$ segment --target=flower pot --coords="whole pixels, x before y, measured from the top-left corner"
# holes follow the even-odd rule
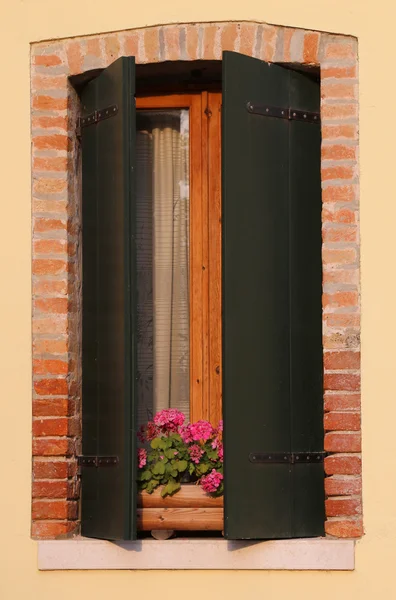
[[[193,484],[182,484],[181,488],[174,496],[161,497],[161,487],[150,494],[144,491],[138,493],[138,530],[143,531],[160,530],[223,531],[223,497],[213,497],[205,493],[199,485]]]

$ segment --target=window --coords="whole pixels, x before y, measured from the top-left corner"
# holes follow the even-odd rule
[[[171,152],[161,159],[186,174],[190,165],[190,189],[183,187],[184,212],[177,215],[183,229],[178,247],[178,273],[169,270],[163,231],[151,231],[148,246],[159,252],[166,275],[149,272],[148,279],[156,285],[157,278],[184,277],[176,291],[184,290],[174,321],[183,333],[188,325],[189,343],[179,350],[183,355],[178,385],[190,388],[189,405],[193,419],[218,415],[223,394],[225,461],[225,536],[231,539],[255,539],[318,536],[324,532],[323,418],[322,381],[320,127],[316,121],[319,108],[319,85],[314,77],[230,52],[223,53],[222,95],[208,91],[180,96],[135,98],[135,67],[133,58],[120,58],[85,87],[81,95],[85,119],[82,130],[83,206],[83,455],[107,458],[112,466],[94,469],[83,467],[82,492],[82,526],[84,535],[109,539],[133,539],[136,534],[136,433],[143,354],[141,322],[150,322],[149,303],[139,297],[139,282],[145,275],[139,253],[143,255],[146,238],[143,234],[145,198],[153,205],[154,226],[164,227],[165,219],[155,219],[159,192],[144,184],[144,172],[159,155],[152,149],[167,128],[179,152],[176,166]],[[187,286],[190,296],[191,317],[185,318]],[[203,120],[202,105],[213,113],[213,120]],[[149,395],[159,403],[165,386]],[[169,336],[169,323],[165,318],[160,335]],[[222,146],[220,155],[220,100],[222,104]],[[220,159],[222,172],[222,210],[220,206]],[[88,127],[93,112],[96,125]],[[155,256],[148,263],[156,270]]]

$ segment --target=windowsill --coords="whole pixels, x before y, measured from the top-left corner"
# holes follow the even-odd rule
[[[236,542],[216,539],[210,540],[175,539],[166,541],[146,540],[118,543],[84,538],[69,540],[38,541],[38,570],[132,569],[141,570],[152,569],[186,569],[291,570],[354,570],[354,540],[336,540],[323,538],[250,542]]]

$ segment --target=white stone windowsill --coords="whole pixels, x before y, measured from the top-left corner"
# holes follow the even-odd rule
[[[38,569],[43,570],[63,570],[114,569],[142,570],[151,569],[183,569],[290,570],[354,570],[354,540],[336,540],[323,538],[249,542],[239,542],[215,539],[175,539],[163,541],[145,540],[118,543],[84,538],[70,540],[38,541]]]

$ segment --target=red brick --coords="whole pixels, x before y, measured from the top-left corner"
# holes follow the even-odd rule
[[[360,433],[344,433],[330,432],[325,435],[325,450],[331,452],[361,452],[361,438]]]
[[[350,43],[338,43],[330,43],[326,44],[325,49],[325,59],[352,59],[356,58],[356,52],[354,46]]]
[[[67,116],[34,116],[32,119],[32,129],[39,129],[55,128],[62,129],[67,131]],[[41,158],[35,157],[33,164],[34,168],[45,170],[41,165],[45,164],[48,160],[50,162],[60,160],[66,162],[66,158],[59,159],[55,157],[51,158]],[[65,170],[63,169],[51,169],[54,170]]]
[[[352,370],[359,369],[360,365],[360,352],[346,351],[339,351],[335,352],[324,352],[324,368],[327,370],[339,370],[343,369],[348,370]]]
[[[325,504],[326,510],[326,514],[328,517],[347,516],[353,516],[361,514],[361,500],[356,498],[331,498],[326,500]]]
[[[332,167],[322,168],[321,172],[322,174],[322,181],[342,179],[352,179],[354,175],[354,168],[349,166],[338,166]]]
[[[350,391],[358,391],[360,388],[360,375],[356,374],[344,373],[325,373],[324,378],[324,386],[325,390],[335,390]]]
[[[125,52],[127,56],[135,56],[135,57],[139,55],[139,34],[135,31],[128,31],[125,37],[124,44]]]
[[[324,319],[326,323],[329,327],[336,327],[340,328],[351,327],[360,327],[360,315],[355,313],[341,314],[331,313],[324,315]]]
[[[33,463],[33,476],[35,480],[46,479],[66,479],[69,475],[69,463],[63,460],[55,461],[47,461],[39,460],[35,459]]]
[[[146,62],[150,63],[153,62],[157,62],[159,58],[159,31],[158,27],[152,27],[144,30],[144,43]]]
[[[76,533],[78,525],[73,521],[40,521],[32,523],[31,534],[34,539],[55,539],[59,537],[63,537],[69,534]]]
[[[66,48],[66,52],[69,68],[69,74],[73,74],[80,73],[83,67],[83,57],[80,43],[76,41],[72,41],[67,44]]]
[[[345,349],[360,348],[360,335],[359,330],[348,330],[345,332],[341,332],[337,331],[331,332],[326,332],[327,334],[323,336],[323,345],[325,349]]]
[[[51,296],[66,295],[68,291],[68,283],[66,279],[61,279],[57,280],[44,280],[34,281],[33,286],[33,295],[35,296],[39,295],[40,296],[46,295]]]
[[[334,144],[330,145],[323,145],[321,149],[322,160],[345,160],[356,159],[356,154],[357,150],[356,146],[352,146],[340,144]]]
[[[36,218],[39,217],[39,213],[48,212],[62,213],[62,212],[66,213],[67,207],[67,201],[65,197],[61,200],[55,199],[43,199],[33,198],[32,205],[32,209],[34,214]]]
[[[32,505],[32,518],[41,520],[58,519],[75,519],[77,516],[77,510],[76,503],[72,501],[60,500],[33,500]]]
[[[40,178],[34,180],[33,185],[33,193],[38,195],[43,194],[53,194],[60,193],[65,191],[67,187],[67,181],[63,179],[53,178]]]
[[[67,244],[66,240],[56,239],[44,239],[40,240],[35,240],[33,244],[33,249],[35,254],[62,254],[67,252]]]
[[[36,437],[61,436],[67,435],[68,431],[68,417],[62,418],[42,418],[44,419],[37,418],[33,420],[33,435]]]
[[[33,343],[33,350],[35,354],[65,354],[68,350],[68,343],[66,339],[35,339]]]
[[[356,251],[353,249],[331,249],[325,248],[322,252],[323,264],[350,264],[356,262]]]
[[[51,318],[39,318],[35,317],[33,320],[33,333],[38,334],[62,334],[67,332],[68,326],[68,321],[66,315],[57,315]]]
[[[34,382],[34,389],[37,394],[42,395],[64,395],[68,393],[68,385],[66,379],[58,379],[44,379]]]
[[[326,534],[341,538],[358,538],[362,536],[364,532],[362,523],[361,519],[351,520],[336,520],[332,519],[325,522],[325,528]]]
[[[322,190],[322,198],[323,202],[351,202],[355,200],[356,194],[356,190],[354,185],[341,185],[339,186],[329,185]]]
[[[36,259],[32,261],[32,271],[34,275],[56,275],[67,271],[67,265],[66,261],[55,259]]]
[[[68,165],[68,161],[66,157],[34,157],[33,164],[33,169],[40,171],[66,171]]]
[[[362,490],[362,483],[360,477],[352,476],[347,477],[345,476],[335,476],[331,477],[325,477],[325,492],[327,496],[360,495]]]
[[[358,113],[357,110],[357,104],[331,104],[323,103],[321,107],[321,114],[322,120],[336,120],[343,119],[356,118]]]
[[[357,292],[349,291],[344,292],[336,292],[333,294],[323,294],[323,308],[340,308],[357,306],[358,302],[358,296]]]
[[[350,224],[356,222],[356,212],[352,210],[346,209],[341,209],[339,210],[335,209],[330,211],[328,207],[324,207],[322,213],[322,222],[325,223],[327,222],[336,223]]]
[[[186,37],[187,53],[190,59],[193,60],[197,58],[198,52],[198,29],[197,25],[187,25],[185,29],[186,29]]]
[[[344,99],[348,100],[351,99],[355,99],[356,95],[356,85],[353,83],[333,83],[322,81],[321,88],[321,97],[324,99],[331,98]]]
[[[32,489],[32,498],[67,498],[68,494],[68,481],[39,481],[37,482],[33,482]]]
[[[49,90],[67,88],[67,74],[61,74],[63,75],[51,76],[35,75],[32,80],[32,85],[33,89],[38,90]]]
[[[332,78],[356,78],[356,66],[349,66],[345,67],[331,66],[333,67],[321,68],[321,79]]]
[[[291,52],[291,41],[294,34],[296,30],[291,28],[285,28],[284,31],[284,60],[288,62],[292,61]]]
[[[357,227],[333,227],[331,228],[323,228],[323,242],[357,242]]]
[[[303,63],[317,63],[318,61],[317,57],[319,40],[319,33],[306,33],[304,37],[303,56]]]
[[[33,96],[33,109],[42,111],[55,110],[63,110],[67,109],[67,98],[56,98],[51,96],[43,95]]]
[[[51,231],[65,231],[67,228],[67,224],[66,220],[55,219],[47,218],[35,218],[34,221],[34,229],[33,227],[35,233],[39,233]]]
[[[339,138],[356,139],[357,137],[357,129],[356,125],[352,124],[344,124],[342,125],[324,125],[322,128],[322,139],[335,139]]]
[[[67,298],[52,298],[50,299],[39,299],[35,301],[35,309],[44,312],[49,313],[53,313],[64,314],[68,312],[68,302]]]
[[[120,45],[118,35],[112,35],[104,37],[105,52],[106,58],[108,63],[112,62],[118,58],[120,54]]]
[[[101,49],[100,38],[88,38],[86,42],[86,55],[101,57]],[[135,56],[138,52],[134,52],[133,55]]]
[[[49,399],[33,399],[33,416],[68,416],[71,414],[72,406],[72,401],[70,401],[66,398],[53,398]]]
[[[359,431],[361,423],[360,413],[356,412],[329,412],[324,415],[324,429],[327,431]]]
[[[37,66],[42,66],[47,67],[56,66],[62,64],[62,62],[59,56],[55,55],[38,55],[33,57],[33,63]]]
[[[347,455],[337,454],[326,457],[324,463],[326,475],[360,475],[362,470],[361,459],[359,456],[353,455]]]
[[[33,144],[35,149],[44,150],[48,149],[55,150],[68,150],[69,140],[67,135],[59,134],[53,134],[51,135],[42,135],[33,137]]]
[[[52,360],[44,359],[33,359],[33,372],[35,375],[54,374],[66,374],[68,371],[68,361],[50,359]]]
[[[179,33],[180,29],[178,25],[174,25],[172,26],[168,26],[163,28],[165,46],[166,60],[179,60],[180,57]]]
[[[323,283],[326,284],[330,283],[333,284],[344,284],[357,285],[359,281],[359,273],[358,269],[348,269],[344,270],[340,269],[327,269],[323,271]]]
[[[325,393],[324,400],[324,407],[325,411],[350,410],[359,410],[361,405],[360,400],[360,394],[351,393],[349,394],[341,394]]]
[[[257,25],[250,23],[241,23],[240,30],[240,47],[239,52],[250,56],[254,53],[255,41],[257,30]],[[214,50],[211,55],[214,59]]]
[[[67,456],[73,454],[73,446],[71,440],[64,438],[41,438],[33,440],[33,456]]]
[[[235,46],[238,35],[238,26],[234,23],[226,23],[222,31],[221,36],[221,44],[222,50],[231,50],[231,51],[235,50]]]

